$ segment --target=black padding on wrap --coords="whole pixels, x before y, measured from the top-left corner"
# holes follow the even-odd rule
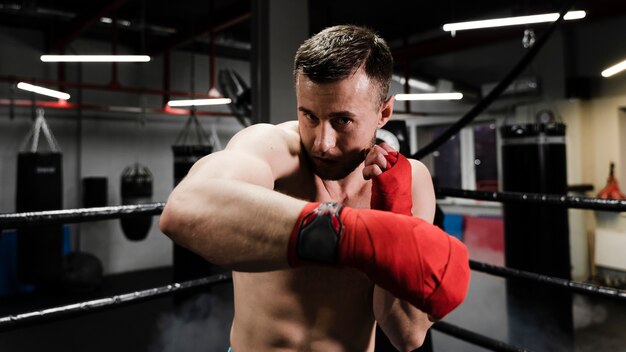
[[[339,222],[338,215],[341,209],[341,204],[335,214],[331,211],[317,211],[321,208],[316,209],[317,215],[313,221],[300,229],[298,236],[298,244],[297,248],[300,259],[323,263],[333,265],[337,264],[337,249],[341,234],[342,225],[338,234],[332,226],[332,218],[336,216]],[[319,207],[322,207],[326,204],[323,204]]]

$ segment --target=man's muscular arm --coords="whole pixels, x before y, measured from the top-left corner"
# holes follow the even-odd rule
[[[297,166],[299,139],[289,135],[292,131],[287,128],[267,125],[256,125],[237,134],[229,143],[225,150],[208,155],[195,164],[188,174],[171,193],[160,219],[161,230],[179,244],[192,250],[211,262],[238,271],[266,271],[288,267],[286,256],[288,236],[305,202],[273,191],[274,181]]]
[[[375,284],[374,295],[374,312],[377,322],[395,347],[401,351],[410,351],[422,345],[428,329],[432,326],[432,322],[428,319],[428,315],[407,302],[399,299]],[[412,184],[411,191],[412,205],[411,214],[432,223],[435,210],[435,198],[430,174],[425,166],[418,161],[410,160],[412,172]],[[373,165],[366,170],[367,175],[378,176],[385,171],[385,163],[379,154],[377,162],[375,157],[371,158],[370,163],[366,159],[366,164]],[[394,150],[384,145],[378,149],[380,155]]]

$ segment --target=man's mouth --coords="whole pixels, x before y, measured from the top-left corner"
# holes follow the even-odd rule
[[[336,160],[334,159],[326,158],[315,156],[313,156],[313,160],[317,163],[324,164],[331,164],[336,162]]]

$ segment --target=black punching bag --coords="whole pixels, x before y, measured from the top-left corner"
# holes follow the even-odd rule
[[[182,281],[194,279],[206,276],[213,274],[217,271],[214,265],[208,262],[203,258],[181,246],[175,244],[173,253],[174,273],[174,281]],[[172,148],[174,156],[174,187],[186,176],[189,170],[195,162],[206,155],[211,153],[214,148],[210,145],[174,145]]]
[[[570,260],[568,210],[562,207],[548,205],[504,203],[503,210],[505,237],[505,258],[507,267],[548,275],[570,280]],[[506,126],[501,128],[503,173],[503,191],[566,195],[567,190],[565,125],[561,123],[542,124],[544,123]],[[532,350],[568,351],[573,350],[572,333],[573,325],[571,296],[568,292],[556,290],[548,286],[519,281],[509,280],[507,284],[507,306],[510,316],[516,318],[509,320],[511,342],[525,346]]]
[[[136,162],[134,165],[125,168],[121,176],[121,196],[123,205],[144,204],[152,202],[153,186],[153,178],[150,169]],[[146,238],[151,227],[152,221],[152,216],[148,215],[141,215],[120,219],[121,225],[124,233],[127,238],[132,241],[139,241]]]
[[[17,163],[16,212],[23,212],[51,210],[58,210],[63,208],[62,161],[62,154],[58,152],[23,152],[18,154]],[[53,225],[27,225],[20,227],[17,231],[17,273],[20,282],[45,285],[55,283],[60,277],[62,273],[63,253],[63,224],[55,224]]]
[[[28,134],[23,142],[17,158],[16,211],[21,212],[56,210],[63,209],[62,154],[46,122],[43,109],[37,109],[37,116]],[[56,284],[62,276],[63,250],[63,224],[53,225],[25,225],[17,229],[17,272],[18,280],[25,283],[47,285]],[[41,151],[39,140],[42,135],[47,140],[49,151]]]
[[[173,145],[172,149],[174,156],[174,185],[176,186],[187,174],[192,165],[201,158],[209,154],[213,151],[213,145]]]

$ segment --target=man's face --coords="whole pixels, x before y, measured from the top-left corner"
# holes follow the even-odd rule
[[[298,75],[296,83],[299,129],[302,142],[315,173],[323,179],[332,180],[338,180],[344,178],[357,168],[364,160],[366,150],[373,145],[376,129],[384,124],[391,115],[392,98],[381,106],[379,102],[378,87],[375,83],[371,82],[363,70],[359,69],[354,75],[338,82],[318,84],[312,81],[302,74]]]

